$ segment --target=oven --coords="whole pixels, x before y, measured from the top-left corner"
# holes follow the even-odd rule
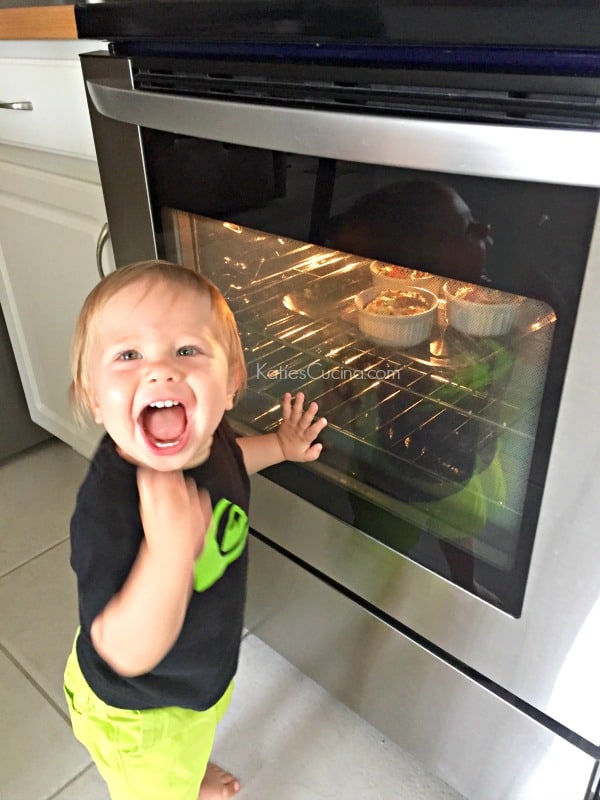
[[[591,5],[511,5],[502,21],[486,3],[465,3],[460,11],[433,2],[416,6],[285,3],[175,3],[100,3],[76,8],[80,35],[111,40],[110,52],[85,54],[82,63],[112,242],[118,264],[158,255],[207,274],[223,291],[237,318],[247,359],[249,384],[230,416],[240,434],[268,432],[278,425],[282,393],[302,391],[329,421],[317,463],[278,465],[253,478],[247,627],[472,800],[589,800],[599,797],[600,685],[596,664],[600,631],[600,543],[594,531],[600,487],[596,355],[600,293],[600,104],[600,66]],[[562,47],[550,39],[560,22]]]

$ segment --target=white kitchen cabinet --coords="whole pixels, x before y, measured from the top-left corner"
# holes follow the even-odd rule
[[[84,430],[73,419],[68,399],[70,343],[77,314],[86,295],[99,279],[96,261],[98,241],[106,219],[102,191],[97,184],[14,164],[0,162],[0,298],[31,416],[35,422],[86,456],[90,455],[99,437],[98,428]],[[104,271],[113,268],[110,252],[103,252]]]
[[[0,300],[31,418],[36,423],[86,456],[90,456],[101,434],[97,427],[81,428],[73,418],[68,397],[70,379],[69,354],[75,320],[85,296],[99,279],[97,248],[106,219],[78,54],[83,51],[107,48],[104,43],[68,41],[44,42],[0,42],[0,255]],[[109,240],[101,257],[104,272],[114,268]],[[27,111],[13,107],[24,103],[32,107]]]
[[[6,144],[36,148],[57,153],[64,153],[85,158],[95,159],[93,140],[91,133],[81,69],[78,59],[34,59],[4,58],[0,57],[0,103],[4,103],[0,116],[0,141]]]

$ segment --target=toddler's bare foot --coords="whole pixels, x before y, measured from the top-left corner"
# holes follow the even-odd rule
[[[231,774],[210,761],[207,766],[206,772],[201,784],[198,800],[225,800],[234,796],[240,790],[240,782]]]

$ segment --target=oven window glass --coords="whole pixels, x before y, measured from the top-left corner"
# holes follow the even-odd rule
[[[597,201],[594,190],[408,171],[288,155],[143,131],[161,255],[203,272],[219,286],[235,313],[246,354],[249,384],[230,416],[239,433],[271,431],[279,424],[282,393],[302,391],[328,420],[319,461],[309,465],[283,464],[266,471],[267,476],[384,543],[515,616],[520,613],[553,433]]]

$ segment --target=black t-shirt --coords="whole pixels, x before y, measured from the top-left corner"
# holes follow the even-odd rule
[[[104,702],[120,708],[139,709],[172,706],[204,710],[214,705],[227,688],[237,668],[244,610],[247,564],[247,518],[249,495],[249,480],[244,465],[241,451],[227,422],[223,420],[215,433],[209,459],[203,464],[184,473],[209,492],[213,507],[212,536],[212,555],[218,559],[224,554],[221,576],[212,582],[199,569],[193,592],[180,634],[171,650],[149,673],[134,677],[124,677],[115,672],[95,651],[90,638],[90,625],[123,585],[137,556],[143,536],[136,477],[136,467],[119,456],[113,441],[106,435],[101,442],[79,491],[71,525],[71,564],[77,576],[81,630],[77,644],[77,653],[81,669],[90,687]]]

